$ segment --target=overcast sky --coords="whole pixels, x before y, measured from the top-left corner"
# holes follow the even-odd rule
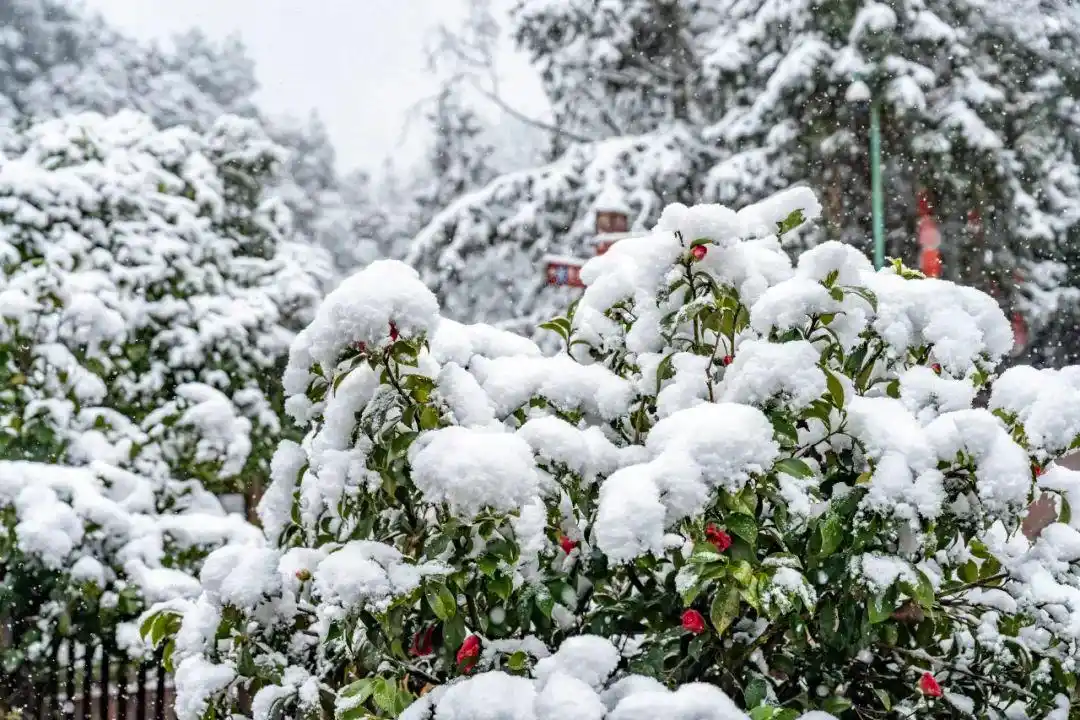
[[[313,107],[320,112],[336,145],[341,169],[360,166],[374,169],[392,151],[411,161],[422,152],[424,136],[417,132],[402,140],[408,109],[434,92],[438,84],[426,68],[424,48],[439,23],[453,23],[463,10],[461,0],[180,0],[84,0],[122,29],[141,37],[164,37],[195,25],[216,38],[239,31],[254,58],[261,87],[259,102],[267,111],[305,115]],[[534,112],[543,112],[536,79],[524,59],[508,48],[500,61],[506,94],[518,105]],[[507,0],[495,0],[496,8],[507,4]]]

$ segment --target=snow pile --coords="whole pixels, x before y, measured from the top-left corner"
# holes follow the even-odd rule
[[[672,720],[750,720],[748,716],[723,692],[713,685],[698,683],[684,685],[673,691],[650,677],[638,675],[616,676],[616,666],[620,659],[619,652],[607,639],[584,635],[568,639],[554,654],[537,663],[533,678],[516,677],[500,671],[486,672],[440,688],[426,695],[400,715],[400,720],[423,720],[430,717],[475,720],[482,718],[513,718],[517,720],[563,720],[568,717],[592,720],[644,720],[661,717]],[[823,713],[809,713],[796,717],[808,720],[827,720],[833,716]]]
[[[576,711],[583,717],[745,717],[706,668],[727,666],[745,704],[824,710],[858,704],[871,714],[936,712],[934,688],[944,684],[948,703],[974,707],[985,672],[1006,678],[1002,696],[1040,718],[1055,710],[1061,686],[1047,671],[1037,699],[1010,690],[1031,672],[1024,658],[1067,669],[1080,642],[1073,564],[1080,556],[1073,528],[1051,524],[1045,537],[1030,542],[1020,531],[1025,509],[1040,489],[1071,497],[1080,487],[1058,473],[1041,485],[1023,422],[1058,441],[1069,425],[1052,426],[1018,385],[994,396],[1004,413],[971,407],[1010,348],[1009,324],[988,298],[973,291],[915,276],[901,266],[875,271],[859,253],[834,243],[811,250],[793,267],[780,242],[820,212],[814,197],[796,190],[736,213],[718,206],[669,207],[655,233],[621,242],[586,266],[582,301],[547,325],[565,346],[557,355],[542,355],[533,343],[497,330],[445,320],[414,272],[396,263],[373,265],[353,276],[293,341],[286,376],[289,411],[308,431],[302,442],[280,443],[260,511],[269,546],[250,556],[226,547],[208,558],[198,600],[159,606],[147,622],[175,618],[184,661],[236,669],[226,686],[208,682],[186,695],[181,706],[237,713],[236,690],[259,673],[259,713],[306,713],[317,705],[314,683],[334,689],[339,712],[422,718],[547,717]],[[846,683],[854,667],[869,666],[884,679],[871,694]],[[367,669],[341,685],[342,664]],[[899,653],[900,632],[918,657]],[[836,689],[807,697],[806,686]],[[933,612],[933,625],[910,630]]]

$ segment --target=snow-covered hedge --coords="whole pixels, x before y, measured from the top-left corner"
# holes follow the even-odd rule
[[[159,512],[159,500],[147,479],[102,463],[81,467],[25,462],[0,461],[0,600],[14,643],[4,646],[1,656],[5,673],[11,673],[28,661],[31,666],[48,662],[55,641],[64,638],[93,645],[102,638],[111,638],[118,648],[138,657],[147,651],[135,621],[149,604],[198,595],[201,589],[197,579],[198,562],[210,551],[227,544],[261,546],[262,534],[240,516],[226,514],[214,496],[192,483],[169,512]]]
[[[292,346],[285,381],[288,412],[309,431],[302,443],[281,443],[260,513],[271,546],[255,551],[224,548],[207,559],[198,600],[159,607],[145,622],[150,637],[173,648],[179,720],[242,712],[261,720],[333,713],[344,720],[369,717],[521,719],[753,718],[931,716],[1066,718],[1080,636],[1080,534],[1068,508],[1080,489],[1080,476],[1050,463],[1080,438],[1080,371],[994,370],[1012,344],[1011,327],[991,298],[975,290],[921,277],[897,263],[878,272],[853,248],[828,242],[801,256],[794,268],[779,239],[815,218],[821,210],[811,191],[799,188],[736,212],[719,206],[668,206],[652,235],[622,241],[582,270],[587,289],[569,312],[546,326],[564,340],[565,351],[544,357],[532,341],[489,327],[448,321],[413,269],[391,262],[374,263],[333,292]],[[1019,531],[1027,508],[1041,488],[1059,498],[1060,519],[1031,542]],[[250,709],[240,706],[242,688],[254,697]]]
[[[0,465],[1,612],[16,625],[21,643],[12,653],[34,652],[34,633],[68,632],[70,603],[79,597],[80,633],[138,617],[144,602],[164,599],[152,575],[143,583],[144,568],[194,569],[198,558],[241,529],[225,515],[207,491],[235,488],[265,472],[283,427],[281,387],[276,381],[295,331],[308,322],[319,299],[318,279],[304,270],[287,238],[289,214],[262,190],[281,154],[255,122],[225,116],[203,134],[179,127],[160,132],[142,115],[126,113],[110,118],[89,114],[44,122],[11,134],[0,154],[0,459],[36,463]],[[206,527],[197,543],[185,538],[202,524]],[[176,520],[189,511],[201,513],[196,519]]]
[[[286,240],[288,215],[276,201],[262,196],[262,183],[270,176],[280,153],[254,122],[226,116],[203,135],[180,127],[158,132],[145,116],[127,113],[110,118],[89,114],[40,123],[14,138],[0,165],[0,456],[45,461],[104,462],[133,469],[160,483],[167,478],[234,479],[266,467],[280,428],[273,376],[297,327],[306,323],[319,298],[317,280],[297,267]]]

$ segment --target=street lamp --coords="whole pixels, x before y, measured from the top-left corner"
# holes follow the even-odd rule
[[[870,118],[870,149],[872,210],[872,221],[874,245],[874,264],[876,269],[881,269],[885,262],[884,225],[884,208],[881,169],[881,146],[879,101],[872,96],[869,86],[856,75],[846,93],[846,100],[851,103],[868,103]]]

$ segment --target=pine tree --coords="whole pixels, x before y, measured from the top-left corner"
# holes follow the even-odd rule
[[[881,112],[889,255],[913,259],[918,191],[926,191],[942,229],[945,276],[995,292],[1006,307],[1043,304],[1030,317],[1042,324],[1060,311],[1046,312],[1046,296],[1075,297],[1073,280],[1061,272],[1080,207],[1078,114],[1072,90],[1080,77],[1069,53],[1080,44],[1080,17],[1064,2],[926,3],[905,0],[896,2],[722,3],[713,8],[714,31],[703,42],[704,67],[720,101],[704,134],[730,155],[713,170],[708,186],[710,194],[727,203],[797,181],[821,188],[826,197],[826,235],[866,247],[870,236],[868,101],[877,103]],[[972,211],[981,219],[981,231],[970,232],[966,226]],[[1033,282],[1014,282],[1016,272]]]
[[[420,227],[428,223],[436,214],[469,191],[481,187],[496,175],[489,161],[494,150],[485,142],[484,125],[476,112],[464,102],[453,85],[448,85],[441,90],[434,100],[434,106],[428,116],[433,136],[427,161],[421,171],[421,184],[416,199]]]

